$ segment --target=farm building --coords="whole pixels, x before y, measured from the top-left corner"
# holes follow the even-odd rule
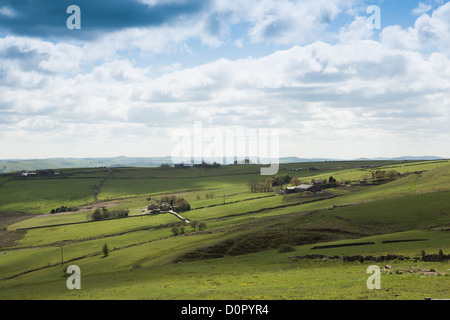
[[[174,167],[177,168],[189,168],[192,166],[188,164],[180,163],[182,164],[175,164]]]
[[[234,165],[246,165],[253,164],[251,160],[249,159],[245,159],[241,160],[236,160],[234,161]]]
[[[287,187],[285,190],[286,194],[293,193],[302,193],[306,191],[315,192],[320,191],[320,187],[316,186],[318,185],[313,185],[303,184],[293,187]]]

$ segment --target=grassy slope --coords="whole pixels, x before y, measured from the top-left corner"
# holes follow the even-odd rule
[[[60,266],[51,267],[15,278],[1,283],[0,298],[24,297],[35,298],[159,298],[165,299],[184,298],[276,298],[296,299],[301,298],[423,298],[424,292],[436,295],[448,288],[448,277],[423,279],[416,275],[386,278],[384,292],[368,291],[365,287],[365,265],[343,265],[336,262],[320,262],[304,261],[293,263],[286,258],[290,255],[311,252],[310,245],[297,246],[295,253],[281,254],[273,250],[254,254],[178,264],[167,264],[180,255],[213,245],[232,238],[239,249],[245,253],[242,244],[259,246],[263,238],[274,242],[286,240],[286,229],[290,228],[290,237],[298,244],[309,238],[322,241],[341,239],[367,237],[357,241],[373,240],[378,243],[374,246],[354,247],[313,251],[341,254],[417,254],[420,248],[433,251],[439,248],[450,251],[447,232],[407,230],[447,225],[449,221],[448,193],[413,195],[395,199],[386,199],[396,194],[449,189],[448,175],[449,169],[445,167],[418,175],[411,175],[395,182],[347,194],[339,198],[236,217],[226,220],[219,218],[229,214],[267,206],[277,201],[282,202],[281,197],[253,200],[242,206],[235,204],[192,211],[193,217],[200,218],[206,215],[214,219],[208,222],[209,233],[192,236],[170,237],[170,228],[163,228],[152,231],[135,231],[125,235],[86,240],[89,236],[113,234],[122,231],[132,231],[137,218],[129,218],[126,224],[120,225],[125,221],[102,222],[99,230],[72,226],[30,231],[21,241],[21,245],[48,244],[58,241],[77,238],[85,241],[64,245],[64,256],[69,259],[92,253],[99,253],[101,246],[107,241],[110,248],[120,248],[105,259],[98,255],[77,261],[83,271],[83,291],[73,292],[67,290]],[[0,261],[1,278],[60,261],[60,248],[47,246],[42,248],[7,251]],[[303,211],[375,198],[381,201],[307,215],[285,216]],[[411,237],[430,238],[428,242],[414,243],[380,244],[383,239],[397,239]],[[239,178],[229,176],[218,182],[211,181],[203,186],[222,185],[224,189]],[[399,263],[395,268],[409,268],[408,263]],[[438,264],[437,267],[448,273],[448,266]],[[386,231],[398,233],[387,235],[376,235]],[[413,286],[419,289],[413,292],[406,289]],[[398,297],[392,296],[392,292],[399,293]],[[29,282],[39,282],[30,287]],[[323,238],[314,238],[319,233]]]

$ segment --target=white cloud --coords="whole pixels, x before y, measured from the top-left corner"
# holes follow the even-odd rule
[[[65,77],[59,74],[48,75],[20,69],[16,70],[16,77],[30,81],[34,76],[43,81],[31,90],[24,87],[1,87],[0,105],[8,105],[10,114],[19,115],[10,124],[20,137],[27,132],[32,138],[39,131],[40,143],[52,143],[52,132],[58,131],[59,139],[82,141],[125,141],[120,137],[121,133],[131,141],[145,139],[148,129],[155,126],[165,128],[191,127],[195,121],[202,120],[207,125],[226,127],[283,127],[287,124],[293,131],[303,136],[312,135],[311,139],[328,141],[329,132],[333,132],[334,139],[349,137],[372,141],[374,134],[392,141],[406,139],[415,129],[421,129],[423,137],[449,133],[445,126],[449,121],[447,93],[450,89],[450,61],[445,54],[433,54],[429,58],[404,50],[394,50],[373,40],[358,40],[356,36],[351,42],[332,45],[320,42],[279,51],[264,57],[233,60],[222,59],[192,68],[169,67],[164,75],[155,77],[149,68],[138,68],[125,59],[106,62],[77,77]]]
[[[414,9],[413,8],[412,14],[418,16],[427,12],[431,10],[432,8],[432,6],[427,4],[425,4],[421,2],[419,2],[419,6]]]
[[[355,41],[363,40],[372,38],[374,34],[373,30],[367,27],[367,17],[356,16],[354,20],[348,26],[342,27],[336,35],[337,40],[341,43],[349,43]]]
[[[382,42],[394,48],[402,48],[410,50],[439,50],[447,52],[450,52],[450,21],[448,18],[450,15],[450,2],[447,3],[434,10],[431,15],[423,14],[416,19],[414,26],[404,29],[398,26],[389,26],[383,29],[380,36]]]

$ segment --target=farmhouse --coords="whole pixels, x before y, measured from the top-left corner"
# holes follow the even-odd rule
[[[22,176],[26,177],[31,176],[35,176],[37,175],[36,172],[31,172],[25,171],[27,172],[22,172],[21,175]]]
[[[177,168],[188,168],[192,167],[188,164],[180,163],[182,164],[175,164],[174,167]]]
[[[234,165],[247,165],[252,164],[252,161],[251,160],[246,158],[247,159],[240,160],[236,160],[234,161]]]
[[[296,186],[292,187],[287,187],[285,190],[286,194],[295,193],[302,193],[306,191],[315,192],[320,191],[320,187],[316,186],[318,185],[313,185],[303,184],[301,185]]]
[[[324,180],[312,180],[312,184],[315,185],[319,186],[324,184]]]

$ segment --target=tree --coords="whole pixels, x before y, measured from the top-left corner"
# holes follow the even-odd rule
[[[105,243],[102,249],[102,250],[104,257],[108,256],[109,254],[109,249],[106,243]]]
[[[185,212],[190,210],[191,209],[190,205],[187,200],[186,200],[183,198],[177,198],[175,201],[174,206],[176,207],[174,210],[174,211],[179,212]]]
[[[204,222],[200,222],[198,226],[199,228],[199,230],[205,230],[206,228],[206,223]]]
[[[273,178],[266,178],[264,182],[265,193],[266,192],[271,192],[272,190],[272,188],[275,182],[275,179]]]
[[[290,184],[293,186],[297,186],[301,184],[301,180],[298,178],[293,178],[290,180]]]
[[[198,227],[198,221],[191,221],[190,226],[191,224],[191,228],[193,228],[194,233],[196,230],[197,225]]]
[[[91,218],[94,222],[95,221],[101,220],[102,216],[101,212],[99,208],[96,208],[91,216]]]
[[[248,184],[249,187],[251,192],[254,193],[256,192],[256,185],[257,181],[253,180],[251,181],[249,181]]]
[[[386,178],[386,172],[381,170],[377,170],[374,172],[372,172],[372,178],[378,182],[380,185]]]
[[[171,229],[172,232],[175,236],[179,234],[179,228],[175,226],[174,225]]]
[[[387,178],[390,182],[391,181],[398,179],[401,175],[399,172],[392,170],[390,170],[385,173],[386,180]]]
[[[286,174],[279,174],[274,177],[276,186],[280,186],[282,190],[282,188],[283,184],[287,184],[291,181],[292,177],[290,175]]]

